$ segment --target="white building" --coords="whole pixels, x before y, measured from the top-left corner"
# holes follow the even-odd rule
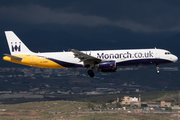
[[[132,102],[137,102],[138,100],[138,98],[134,97],[133,99],[132,97]]]

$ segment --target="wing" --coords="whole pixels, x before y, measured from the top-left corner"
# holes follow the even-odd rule
[[[24,58],[20,57],[19,57],[7,54],[4,54],[4,55],[9,57],[18,61],[20,61]]]
[[[95,65],[96,64],[100,63],[102,60],[97,58],[90,55],[88,55],[84,53],[74,49],[71,49],[71,50],[74,54],[75,58],[81,59],[80,60],[81,63],[83,60],[84,66],[85,67],[90,67]]]

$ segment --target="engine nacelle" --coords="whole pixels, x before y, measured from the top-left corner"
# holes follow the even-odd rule
[[[117,66],[116,68],[110,69],[106,69],[98,68],[98,72],[117,72],[118,70]]]
[[[99,72],[117,72],[117,70],[118,70],[116,66],[116,62],[114,61],[103,61],[99,63],[96,67],[97,67]]]
[[[107,69],[111,69],[116,68],[116,62],[114,61],[104,61],[100,62],[97,66],[97,68]]]

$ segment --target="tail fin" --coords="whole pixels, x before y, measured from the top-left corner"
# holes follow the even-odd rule
[[[5,31],[5,33],[8,44],[11,55],[15,55],[25,53],[32,53],[21,40],[17,37],[13,31]]]

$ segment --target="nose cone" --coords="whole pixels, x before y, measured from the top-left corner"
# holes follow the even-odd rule
[[[174,55],[173,58],[173,62],[176,62],[178,59],[178,57]]]

